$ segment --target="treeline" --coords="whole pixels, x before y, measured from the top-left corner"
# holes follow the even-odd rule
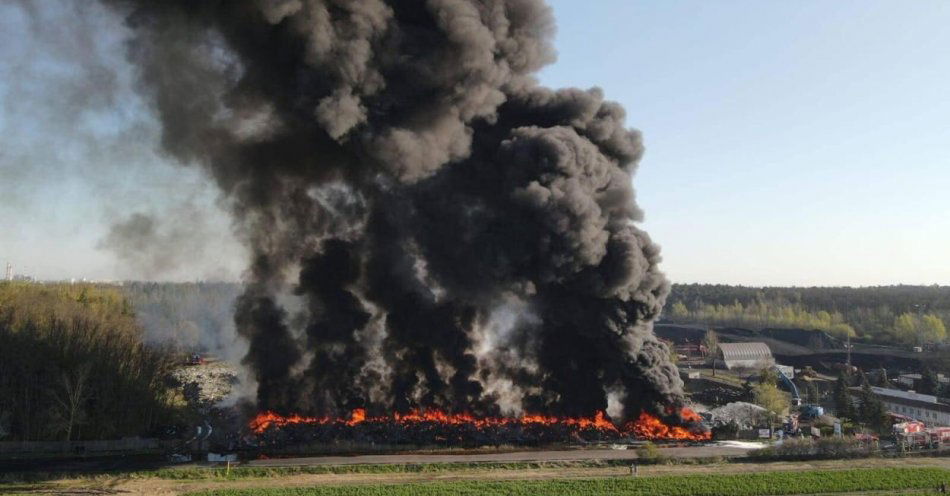
[[[0,440],[52,440],[111,439],[127,436],[152,434],[158,428],[171,422],[176,412],[173,394],[164,382],[175,363],[173,356],[160,348],[146,345],[129,299],[114,286],[22,283],[4,282],[0,284]]]
[[[859,288],[836,287],[832,288],[819,287],[811,288],[777,287],[761,288],[738,286],[689,284],[673,286],[664,311],[664,318],[672,322],[744,327],[758,329],[769,327],[786,327],[824,330],[842,339],[848,336],[866,341],[907,346],[921,344],[941,343],[947,340],[946,322],[950,322],[950,286],[890,286]]]

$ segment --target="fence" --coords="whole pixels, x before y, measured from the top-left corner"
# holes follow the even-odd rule
[[[25,454],[56,454],[61,453],[88,454],[92,453],[101,454],[116,452],[140,452],[155,451],[160,449],[164,446],[158,439],[150,438],[129,437],[116,440],[64,441],[0,441],[0,455]]]

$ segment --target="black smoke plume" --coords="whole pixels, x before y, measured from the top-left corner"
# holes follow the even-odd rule
[[[651,332],[669,285],[658,269],[659,250],[635,224],[641,218],[630,180],[642,152],[640,133],[624,127],[625,111],[596,90],[541,88],[532,74],[554,59],[552,11],[539,0],[384,0],[111,1],[134,31],[128,54],[163,126],[162,149],[176,159],[205,167],[220,188],[253,255],[247,290],[237,303],[236,328],[251,344],[245,361],[256,373],[260,409],[341,415],[358,406],[376,412],[423,407],[487,414],[530,412],[584,416],[619,404],[627,418],[645,410],[661,414],[682,403],[681,383],[665,348]],[[285,306],[287,287],[303,303],[298,310]]]

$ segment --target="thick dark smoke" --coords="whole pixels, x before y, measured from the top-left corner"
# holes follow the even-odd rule
[[[554,31],[551,10],[539,0],[371,0],[113,1],[135,33],[128,52],[140,71],[140,83],[163,123],[162,148],[174,158],[206,168],[229,201],[243,238],[254,255],[247,291],[238,301],[237,328],[251,345],[245,361],[256,372],[260,408],[340,414],[359,406],[376,412],[424,406],[489,414],[526,411],[585,416],[609,407],[630,417],[645,409],[659,414],[682,402],[681,383],[664,347],[651,332],[669,287],[658,268],[659,250],[634,223],[641,219],[630,180],[642,152],[640,134],[624,127],[625,111],[596,90],[551,90],[538,85],[532,74],[555,58],[550,42]],[[279,303],[288,286],[303,303],[303,310],[289,310]]]

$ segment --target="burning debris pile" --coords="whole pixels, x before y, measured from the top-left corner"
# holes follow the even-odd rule
[[[102,0],[124,13],[131,31],[130,58],[138,67],[139,81],[163,127],[162,146],[171,157],[203,167],[218,186],[235,219],[236,229],[253,254],[245,293],[237,300],[236,326],[250,346],[244,361],[256,378],[259,410],[347,419],[307,423],[321,431],[372,432],[379,424],[424,426],[437,421],[415,420],[413,412],[470,412],[478,418],[521,418],[515,422],[489,422],[484,428],[530,430],[549,423],[524,421],[524,412],[541,412],[569,431],[614,432],[597,426],[598,412],[605,412],[643,437],[684,435],[692,417],[682,414],[682,383],[665,347],[651,332],[670,286],[659,269],[659,249],[637,225],[643,214],[635,202],[632,178],[643,150],[639,132],[625,127],[625,110],[597,90],[551,89],[540,86],[533,74],[552,60],[553,13],[541,0],[253,0],[230,2]],[[361,411],[400,412],[377,422],[369,417],[351,427],[352,413]],[[573,423],[566,418],[590,418],[592,423]]]
[[[306,443],[337,441],[343,439],[377,443],[382,442],[393,444],[408,443],[425,445],[434,444],[468,445],[511,444],[536,445],[559,442],[570,439],[584,441],[602,441],[629,438],[652,440],[702,441],[710,439],[710,433],[702,427],[700,416],[685,408],[679,415],[690,422],[690,427],[670,426],[654,416],[644,412],[637,419],[619,427],[609,420],[603,412],[598,412],[592,417],[560,417],[537,415],[525,415],[517,418],[497,417],[477,417],[466,414],[449,414],[436,410],[414,410],[404,414],[369,416],[364,409],[356,409],[347,417],[311,417],[296,415],[285,416],[270,412],[259,413],[248,425],[250,431],[268,441]]]

